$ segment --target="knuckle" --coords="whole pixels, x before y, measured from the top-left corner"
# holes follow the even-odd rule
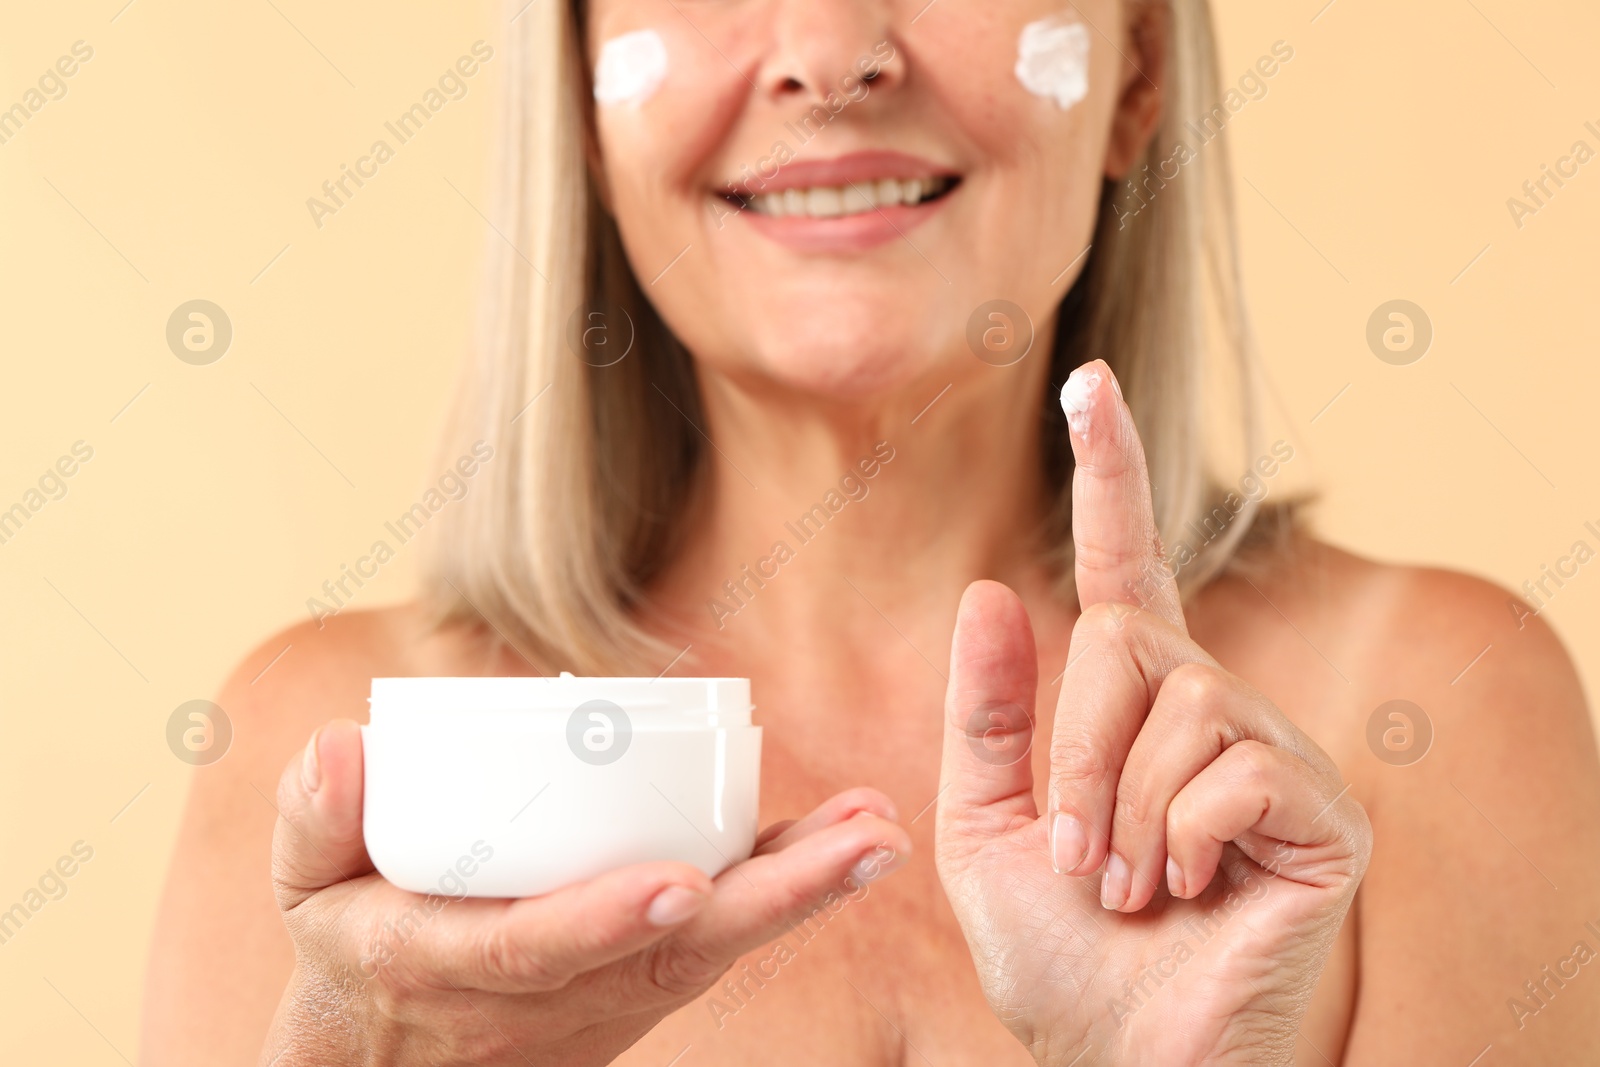
[[[1357,862],[1357,876],[1364,874],[1370,859],[1374,841],[1374,834],[1370,819],[1364,806],[1357,801],[1349,799],[1352,850]]]
[[[766,899],[757,905],[754,914],[767,924],[777,923],[787,916],[806,909],[808,901],[804,893],[794,886],[785,884],[768,888]],[[694,954],[694,958],[704,963],[710,963],[703,952]],[[862,817],[856,816],[852,823]]]
[[[486,1064],[498,1062],[504,1056],[508,1038],[486,1019],[477,1015],[467,1004],[459,1008],[453,1008],[454,1024],[451,1030],[450,1046],[454,1062],[470,1064]]]
[[[648,978],[652,988],[670,999],[691,997],[708,988],[727,968],[727,963],[710,959],[704,952],[684,943],[662,945],[651,954],[648,964]]]
[[[1196,838],[1200,829],[1194,805],[1187,795],[1180,793],[1169,806],[1166,816],[1166,832],[1169,840],[1187,841]]]
[[[422,989],[406,969],[398,966],[383,967],[367,981],[366,988],[368,998],[376,1009],[386,1018],[396,1020],[407,1018],[424,998]]]
[[[1173,707],[1195,718],[1212,714],[1220,709],[1226,689],[1226,678],[1220,669],[1205,663],[1190,662],[1181,664],[1170,671],[1161,687],[1162,693],[1167,695]]]
[[[332,969],[324,972],[351,994],[369,1002],[383,1017],[392,1020],[402,1020],[431,1009],[437,998],[439,980],[385,932],[374,929],[374,936],[363,942],[359,959],[346,958],[337,970],[337,978],[332,978]]]
[[[953,724],[972,742],[994,742],[997,737],[1002,744],[1008,739],[1021,739],[1030,737],[1034,728],[1033,714],[1029,709],[1013,701],[988,701],[967,711],[956,711]],[[858,804],[857,809],[876,812],[885,805],[881,802],[876,804]],[[875,790],[866,790],[863,794],[869,797],[887,799]]]
[[[1141,547],[1123,540],[1109,540],[1089,539],[1074,545],[1077,564],[1093,571],[1125,570],[1126,565],[1140,558],[1143,552]]]
[[[839,806],[844,810],[855,812],[877,812],[890,807],[887,796],[879,790],[864,786],[857,786],[842,792],[838,797]]]
[[[1151,827],[1154,802],[1140,774],[1125,769],[1118,784],[1114,812],[1114,820],[1118,832],[1142,833]]]
[[[1163,720],[1163,728],[1169,732],[1180,730],[1218,745],[1219,750],[1244,739],[1241,728],[1235,724],[1234,681],[1224,670],[1211,664],[1189,662],[1172,669],[1161,684],[1153,714]]]
[[[534,992],[550,992],[561,989],[571,980],[572,974],[549,954],[540,952],[512,938],[504,931],[497,931],[483,942],[480,965],[484,973]]]
[[[1178,794],[1168,806],[1164,820],[1167,841],[1183,842],[1190,849],[1215,839],[1213,831],[1214,804],[1211,799],[1186,789]]]
[[[1240,786],[1251,793],[1265,791],[1274,779],[1278,761],[1271,746],[1247,739],[1233,746],[1237,763],[1237,773]]]
[[[292,861],[281,841],[275,839],[269,863],[272,882],[280,910],[287,914],[294,910],[294,905],[303,899],[302,895],[294,891],[295,873]]]
[[[1336,835],[1349,854],[1357,879],[1363,875],[1369,861],[1374,843],[1374,833],[1369,815],[1364,805],[1345,791],[1350,789],[1335,776],[1327,785],[1330,798],[1323,809],[1337,828]]]
[[[1132,618],[1140,613],[1137,607],[1118,601],[1103,601],[1084,608],[1074,627],[1074,637],[1106,638],[1119,638],[1124,634]]]
[[[1052,739],[1051,759],[1054,776],[1062,784],[1093,789],[1103,785],[1112,777],[1113,769],[1107,749],[1092,738],[1064,733]]]

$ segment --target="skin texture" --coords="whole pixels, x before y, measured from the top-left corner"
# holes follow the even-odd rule
[[[1080,604],[1061,602],[1033,535],[1044,506],[1037,420],[1053,384],[1041,359],[999,370],[972,358],[963,338],[969,311],[999,291],[1032,311],[1043,341],[1091,227],[1100,179],[1135,159],[1160,109],[1159,16],[1104,0],[1078,5],[1096,33],[1089,97],[1067,112],[1024,92],[1011,73],[1019,27],[1057,9],[1048,3],[933,6],[836,0],[735,3],[595,0],[589,43],[651,25],[667,40],[673,73],[647,105],[597,114],[597,172],[637,273],[646,280],[692,245],[649,295],[697,359],[714,454],[680,554],[649,589],[653,625],[672,648],[693,647],[674,673],[751,677],[764,727],[763,848],[742,879],[653,864],[537,901],[448,904],[372,978],[360,973],[384,923],[418,903],[368,873],[358,835],[358,722],[372,676],[554,673],[470,629],[429,630],[414,607],[348,613],[275,636],[243,662],[218,698],[236,724],[229,757],[197,772],[156,931],[147,994],[144,1059],[164,1064],[507,1063],[1073,1063],[1472,1063],[1583,1063],[1600,1056],[1600,981],[1586,968],[1560,986],[1543,978],[1600,919],[1600,772],[1582,694],[1564,651],[1538,618],[1519,626],[1503,591],[1458,574],[1373,564],[1306,540],[1273,564],[1215,582],[1182,608],[1158,582],[1126,595],[1122,570],[1151,549],[1138,442],[1106,375],[1093,399],[1074,489]],[[962,175],[962,187],[910,237],[853,256],[796,253],[716,215],[714,191],[882,39],[896,57],[812,147],[810,159],[881,147],[917,153]],[[706,605],[881,441],[894,449],[868,487],[731,618]],[[1372,709],[1398,697],[1425,708],[1436,734],[1426,758],[1404,768],[1380,761],[1366,742]],[[975,712],[1000,707],[1005,724],[1034,723],[1018,762],[982,760],[966,734]],[[1237,891],[1218,933],[1169,975],[1175,923]],[[1064,875],[1052,868],[1051,814],[1083,814],[1091,854]],[[1119,912],[1099,907],[1107,847],[1139,871]],[[863,856],[879,857],[875,880],[817,919],[815,909]],[[699,898],[699,909],[655,928],[648,903],[670,885]],[[1180,859],[1184,900],[1163,887],[1166,854]],[[1515,1019],[1508,997],[1539,1010]]]

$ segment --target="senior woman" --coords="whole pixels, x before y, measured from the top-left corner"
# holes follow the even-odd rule
[[[237,721],[234,755],[195,783],[155,938],[144,1041],[151,1064],[394,1064],[1519,1064],[1600,1062],[1600,979],[1580,971],[1600,913],[1600,775],[1580,684],[1551,631],[1493,587],[1453,573],[1377,565],[1315,542],[1268,496],[1293,447],[1256,440],[1221,130],[1232,105],[1217,80],[1206,0],[748,0],[539,0],[508,22],[502,219],[480,344],[467,365],[445,455],[490,454],[466,496],[438,515],[425,588],[413,605],[326,617],[274,639],[245,661],[220,699]],[[533,899],[452,901],[376,971],[360,965],[376,936],[419,901],[376,875],[361,843],[361,713],[373,676],[552,673],[750,677],[766,734],[762,834],[753,857],[713,879],[684,864],[648,863]],[[1398,768],[1367,740],[1374,709],[1398,697],[1427,708],[1436,736],[1425,759]],[[826,906],[827,929],[802,943],[789,931]],[[1262,78],[1294,55],[1282,44],[1256,66]],[[286,640],[295,654],[255,681]]]

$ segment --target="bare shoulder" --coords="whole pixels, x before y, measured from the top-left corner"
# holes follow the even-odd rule
[[[185,831],[237,839],[237,826],[247,824],[271,831],[271,799],[282,771],[320,726],[338,718],[366,723],[371,682],[376,677],[449,676],[506,673],[505,655],[468,626],[435,627],[422,607],[409,603],[386,608],[348,612],[291,626],[271,636],[242,658],[220,690],[217,702],[232,725],[232,744],[224,758],[196,773],[186,814]]]
[[[309,730],[332,718],[345,717],[364,721],[368,686],[373,677],[418,673],[414,666],[433,646],[417,608],[406,606],[344,613],[315,622],[306,621],[273,634],[243,657],[222,688],[217,702],[244,727],[266,731]]]
[[[1381,564],[1311,541],[1272,565],[1225,578],[1198,598],[1196,638],[1229,668],[1252,682],[1331,754],[1373,821],[1375,850],[1358,899],[1359,1001],[1344,1063],[1470,1062],[1492,1043],[1497,1064],[1576,1062],[1600,1053],[1600,984],[1538,987],[1543,974],[1571,972],[1576,942],[1592,946],[1600,932],[1600,833],[1591,814],[1600,808],[1600,759],[1582,686],[1561,640],[1530,606],[1496,584],[1448,570]]]
[[[144,1040],[147,1057],[172,1064],[254,1061],[293,962],[293,950],[278,914],[269,873],[278,780],[318,727],[338,717],[365,721],[370,680],[378,676],[441,673],[451,656],[452,639],[433,634],[418,609],[400,607],[339,615],[287,628],[259,645],[237,665],[215,699],[232,725],[231,744],[220,759],[195,769],[157,919],[147,979]]]
[[[1338,733],[1365,746],[1363,721],[1382,703],[1407,700],[1423,710],[1437,729],[1451,728],[1458,751],[1477,743],[1492,746],[1502,730],[1535,731],[1594,749],[1587,706],[1572,660],[1554,632],[1529,604],[1492,582],[1451,570],[1380,563],[1304,538],[1279,557],[1221,579],[1203,594],[1197,607],[1197,638],[1209,648],[1208,637],[1241,665],[1239,672],[1272,692],[1292,698],[1285,711],[1300,710],[1314,729]]]
[[[320,725],[342,717],[365,723],[371,678],[424,673],[441,658],[440,648],[447,640],[430,634],[419,611],[409,606],[346,613],[286,628],[257,645],[236,665],[215,698],[232,727],[231,745],[218,762],[196,768],[175,863],[214,860],[232,846],[251,847],[262,864],[275,813],[273,802],[280,773]]]
[[[367,722],[371,680],[378,677],[452,676],[503,673],[509,668],[500,653],[468,626],[435,627],[422,607],[408,603],[384,608],[348,612],[291,626],[273,635],[251,650],[233,670],[216,698],[233,726],[233,745],[226,758],[211,769],[220,773],[196,776],[195,797],[240,790],[246,783],[270,796],[288,759],[304,746],[317,728],[336,718]]]

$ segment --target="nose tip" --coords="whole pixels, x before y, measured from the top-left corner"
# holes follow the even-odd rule
[[[802,0],[779,4],[774,19],[770,53],[763,63],[758,84],[774,97],[825,100],[831,93],[851,93],[857,81],[879,90],[896,81],[903,61],[893,40],[892,21],[881,4],[865,0]]]

